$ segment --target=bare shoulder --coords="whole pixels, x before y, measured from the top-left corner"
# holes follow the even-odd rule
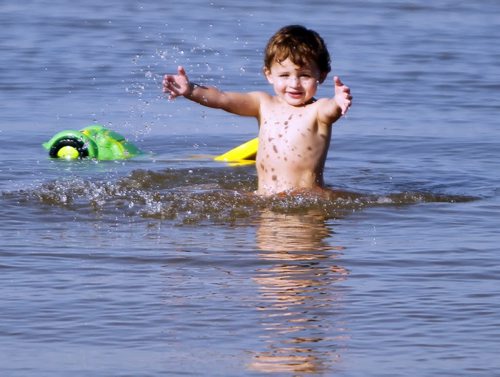
[[[273,95],[272,97],[269,93],[262,91],[252,91],[247,94],[251,96],[260,103],[261,103],[268,101],[272,101],[273,99]]]
[[[224,104],[220,107],[232,113],[244,116],[258,116],[260,112],[261,105],[266,99],[267,93],[256,91],[240,93],[242,92],[226,92],[223,94],[224,100]]]

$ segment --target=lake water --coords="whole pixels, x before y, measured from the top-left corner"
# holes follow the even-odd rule
[[[500,128],[498,118],[500,110],[500,3],[496,1],[433,1],[375,0],[287,2],[182,1],[172,2],[27,0],[23,2],[1,1],[0,78],[0,311],[0,369],[5,376],[490,376],[499,375],[500,303]],[[261,73],[263,48],[269,36],[283,25],[301,23],[321,33],[333,56],[333,72],[351,87],[355,102],[349,114],[335,125],[325,175],[328,186],[345,193],[336,201],[307,198],[257,199],[247,194],[256,188],[255,166],[231,167],[210,158],[257,135],[255,121],[204,108],[185,100],[167,101],[161,92],[161,78],[182,63],[193,80],[230,90],[271,90]],[[148,153],[133,160],[108,162],[51,160],[41,145],[62,129],[79,129],[98,122],[124,135]],[[332,95],[331,75],[320,89],[319,96]]]

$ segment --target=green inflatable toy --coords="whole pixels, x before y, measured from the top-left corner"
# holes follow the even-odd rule
[[[62,131],[53,136],[48,142],[42,144],[52,158],[61,158],[66,160],[89,158],[99,160],[118,160],[127,159],[143,153],[136,146],[129,142],[121,135],[100,125],[93,125],[85,128],[79,131],[71,130]]]

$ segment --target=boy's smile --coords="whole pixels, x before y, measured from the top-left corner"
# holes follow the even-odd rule
[[[273,85],[274,90],[277,96],[282,99],[291,106],[301,106],[310,103],[316,93],[321,77],[320,71],[315,63],[311,62],[303,66],[298,66],[288,58],[281,62],[274,62],[270,69],[264,70],[268,82]]]

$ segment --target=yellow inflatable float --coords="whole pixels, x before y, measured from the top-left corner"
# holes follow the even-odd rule
[[[258,138],[256,137],[218,156],[214,157],[214,160],[224,162],[230,163],[232,165],[242,165],[255,163],[258,147]]]

